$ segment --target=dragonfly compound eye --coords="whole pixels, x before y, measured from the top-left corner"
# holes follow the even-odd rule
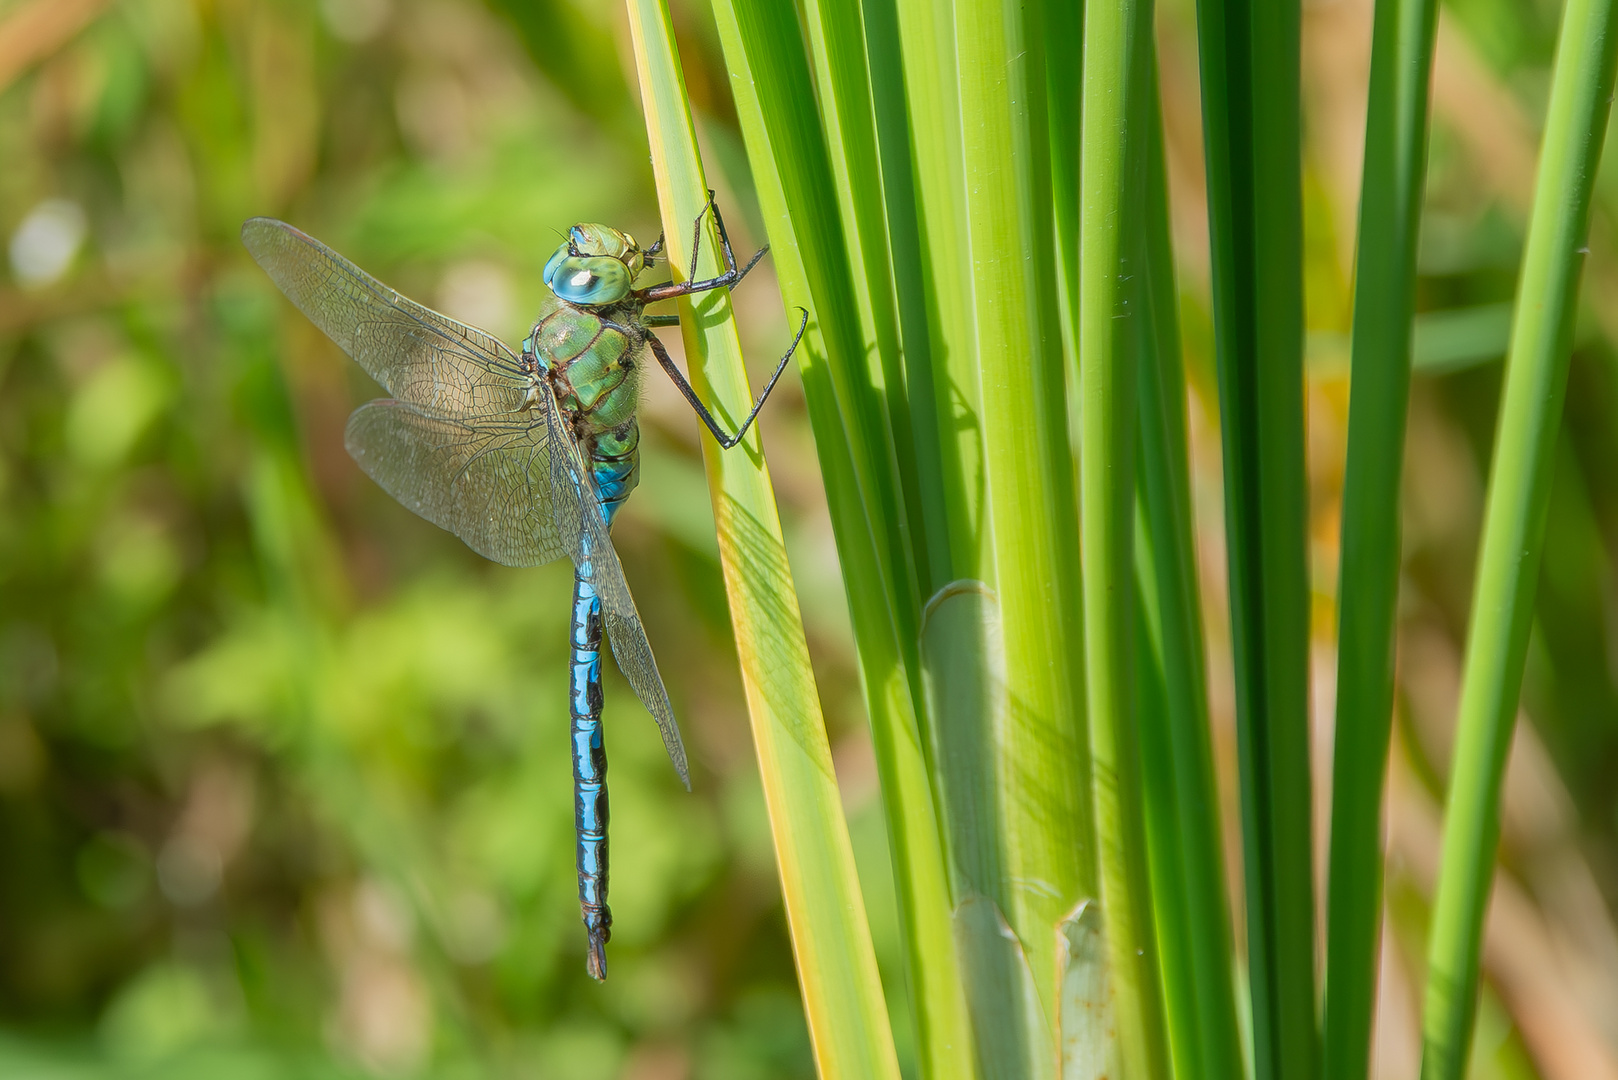
[[[619,259],[608,256],[574,255],[565,243],[557,249],[546,266],[544,278],[555,294],[567,302],[587,306],[603,306],[619,302],[627,296],[631,287],[631,277],[628,269]]]

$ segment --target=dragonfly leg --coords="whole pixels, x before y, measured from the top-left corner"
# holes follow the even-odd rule
[[[694,222],[691,266],[687,281],[682,283],[671,282],[638,290],[635,295],[646,303],[724,287],[735,287],[768,252],[768,245],[761,247],[743,267],[738,267],[723,220],[714,197],[714,192],[710,189],[708,201]],[[713,215],[720,242],[724,272],[709,279],[696,280],[696,268],[700,247],[702,218],[710,211]]]
[[[796,336],[753,405],[751,411],[734,435],[726,435],[707,407],[702,403],[687,379],[675,364],[660,340],[654,335],[647,335],[647,343],[663,368],[721,447],[728,450],[740,442],[774,388],[796,350],[806,329],[808,317],[808,311],[799,307],[802,316]]]
[[[649,247],[643,250],[644,264],[646,269],[652,268],[657,260],[662,255],[665,244],[665,234],[660,231],[658,240]]]
[[[715,209],[715,192],[709,188],[707,201],[693,222],[693,231],[691,263],[687,277],[688,282],[697,280],[697,264],[701,241],[701,227],[703,218],[711,209]],[[728,241],[722,240],[722,255],[730,257],[725,263],[726,271],[734,270],[735,266],[733,256],[730,251]],[[716,223],[720,220],[716,216]]]
[[[659,314],[657,315],[643,315],[640,320],[643,325],[649,327],[667,327],[679,325],[679,316],[671,314]]]
[[[571,646],[570,704],[579,898],[588,937],[587,971],[595,980],[606,979],[605,945],[610,938],[612,918],[607,902],[609,809],[606,781],[607,764],[601,721],[602,699],[600,657],[602,630],[601,602],[595,588],[588,549],[575,574]]]

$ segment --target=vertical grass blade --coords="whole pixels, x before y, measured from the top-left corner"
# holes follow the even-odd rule
[[[1048,3],[1044,5],[1048,61],[1046,67],[1048,105],[1047,110],[1059,307],[1069,368],[1077,364],[1078,351],[1080,187],[1083,99],[1083,62],[1085,5],[1073,3]]]
[[[703,439],[724,577],[781,875],[783,893],[810,1033],[821,1076],[899,1077],[880,981],[769,478],[756,432],[732,452]],[[690,261],[688,222],[695,220],[708,198],[667,8],[660,0],[629,0],[628,9],[671,267],[679,274]],[[693,386],[732,430],[752,400],[726,293],[709,293],[680,302],[680,317]],[[699,273],[717,271],[713,228],[707,224]]]
[[[1181,357],[1161,120],[1154,76],[1148,117],[1143,274],[1145,281],[1137,387],[1140,417],[1136,567],[1141,597],[1136,639],[1139,643],[1141,700],[1140,737],[1154,907],[1163,976],[1168,1032],[1176,1076],[1204,1080],[1242,1080],[1243,1070],[1234,996],[1231,932],[1208,717],[1201,613],[1197,585],[1186,422],[1187,398]]]
[[[983,448],[963,138],[963,119],[953,6],[927,0],[866,0],[868,46],[872,51],[885,181],[895,244],[914,239],[914,248],[893,251],[918,442],[918,478],[930,449],[937,495],[922,494],[928,512],[930,592],[922,625],[922,659],[929,718],[934,792],[944,836],[954,924],[978,1070],[983,1077],[1028,1075],[1054,1067],[1054,1054],[1032,1062],[1027,1056],[1054,1030],[1026,971],[1030,960],[1019,937],[1001,932],[1010,918],[1005,885],[1010,866],[1002,800],[1006,693],[1001,606],[993,588],[996,573],[985,520]],[[903,98],[894,99],[894,75],[902,76]],[[889,70],[876,69],[877,56],[887,57]],[[918,333],[917,306],[926,314]]]
[[[1400,485],[1409,390],[1417,243],[1426,162],[1428,91],[1436,24],[1437,0],[1379,0],[1375,12],[1354,298],[1351,394],[1341,526],[1337,690],[1328,888],[1322,1072],[1324,1080],[1366,1080],[1376,993],[1382,899],[1382,796],[1392,719],[1396,612],[1400,571]]]
[[[920,231],[903,58],[895,0],[863,0],[863,25],[887,229],[890,262],[901,341],[906,393],[910,403],[911,432],[915,442],[914,462],[920,517],[912,521],[913,536],[919,532],[927,550],[915,560],[925,572],[920,576],[920,593],[928,597],[953,579],[938,398],[935,385]]]
[[[899,516],[901,617],[907,625],[907,642],[915,642],[914,626],[925,581],[931,580],[927,548],[918,532],[925,524],[916,471],[916,447],[899,338],[899,330],[889,252],[881,170],[859,0],[819,0],[804,5],[823,128],[847,253],[846,265],[868,362],[870,395],[883,403],[884,441],[904,504],[904,514]]]
[[[866,358],[868,350],[894,346],[878,337],[876,308],[890,303],[873,247],[881,242],[866,191],[856,212],[852,175],[845,181],[843,213],[820,129],[797,20],[789,7],[722,0],[714,8],[742,128],[785,299],[813,312],[800,366],[851,610],[889,829],[921,1064],[926,1077],[961,1077],[971,1054],[951,921],[951,898],[929,775],[919,689],[919,604],[902,547],[912,539],[899,508],[898,454]],[[841,222],[860,231],[861,268],[851,268]],[[866,318],[862,320],[855,293],[867,289]],[[857,63],[844,52],[841,63]]]
[[[1006,871],[991,894],[1023,947],[1043,1007],[1052,1063],[1057,1030],[1057,929],[1082,899],[1095,896],[1094,836],[1085,723],[1078,527],[1056,298],[1044,48],[1041,5],[961,0],[954,10],[969,260],[963,265],[975,329],[969,356],[979,382],[985,489],[995,586],[999,598],[1006,692],[998,781]]]
[[[970,253],[958,64],[952,6],[931,0],[896,0],[898,33],[905,83],[923,293],[926,302],[928,354],[932,367],[930,385],[936,417],[948,560],[931,559],[934,591],[957,579],[977,579],[993,584],[994,569],[986,545],[983,499],[983,454],[975,344],[974,308],[964,267],[970,265]]]
[[[1078,351],[1082,404],[1080,455],[1084,638],[1095,816],[1114,1013],[1123,1073],[1139,1080],[1170,1076],[1149,880],[1134,676],[1134,456],[1137,427],[1135,377],[1145,292],[1142,188],[1145,181],[1150,98],[1151,0],[1123,0],[1085,6],[1081,174],[1082,208],[1079,218]],[[1001,543],[996,503],[997,550]]]
[[[1307,491],[1304,473],[1301,134],[1298,0],[1198,0],[1198,18],[1210,224],[1215,341],[1219,375],[1229,580],[1234,658],[1255,1076],[1260,1080],[1308,1080],[1316,1066],[1308,733],[1309,595],[1306,562]]]
[[[1580,277],[1585,259],[1592,188],[1606,132],[1618,52],[1613,0],[1569,0],[1564,12],[1521,275],[1484,517],[1484,527],[1464,663],[1453,768],[1446,808],[1442,856],[1429,945],[1423,1040],[1422,1080],[1463,1080],[1478,996],[1480,941],[1499,832],[1500,787],[1518,702],[1539,569],[1557,433],[1560,426]]]

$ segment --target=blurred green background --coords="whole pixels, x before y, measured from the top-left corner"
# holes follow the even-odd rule
[[[501,11],[476,3],[200,3],[138,0],[97,7],[0,92],[0,230],[10,247],[0,298],[0,1076],[240,1076],[784,1077],[812,1075],[690,413],[663,379],[647,401],[645,479],[615,532],[692,752],[694,795],[684,793],[641,706],[613,671],[607,697],[613,804],[611,981],[587,979],[574,873],[566,698],[568,567],[515,571],[488,564],[378,491],[342,451],[342,426],[351,407],[381,391],[281,298],[236,238],[245,217],[268,213],[295,222],[425,303],[520,341],[560,231],[579,219],[612,222],[653,240],[659,227],[637,104],[623,78],[615,13]],[[840,590],[796,384],[772,401],[770,444],[836,744],[847,749],[850,809],[879,901],[887,860]],[[767,268],[738,298],[765,371],[787,339]],[[32,30],[44,6],[0,5],[0,28]],[[732,229],[749,244],[748,202],[733,199]]]
[[[341,449],[348,410],[380,391],[278,295],[236,239],[247,216],[283,216],[421,302],[519,340],[560,229],[593,219],[656,236],[655,202],[620,11],[583,0],[0,0],[0,628],[0,1077],[414,1077],[672,1080],[813,1075],[724,602],[693,417],[664,379],[649,379],[643,480],[614,533],[692,753],[694,795],[683,793],[630,689],[609,673],[606,713],[613,767],[612,979],[588,981],[575,893],[565,690],[567,566],[517,571],[490,565],[374,488]],[[1414,1077],[1425,921],[1489,442],[1557,9],[1545,0],[1452,0],[1440,34],[1407,479],[1400,705],[1389,793],[1389,890],[1376,1075]],[[1488,984],[1474,1072],[1483,1077],[1618,1078],[1618,604],[1610,557],[1618,537],[1617,170],[1604,171],[1545,561],[1485,965]],[[1346,332],[1370,23],[1369,0],[1306,5],[1305,36],[1317,807],[1327,806],[1338,509],[1347,403]],[[902,1057],[908,1031],[880,806],[832,543],[801,396],[790,374],[761,419]],[[1192,7],[1165,0],[1158,18],[1190,375],[1194,470],[1229,864],[1236,869],[1233,736]],[[709,13],[700,0],[673,4],[698,126],[739,249],[761,236]],[[766,260],[736,298],[757,385],[788,333]]]

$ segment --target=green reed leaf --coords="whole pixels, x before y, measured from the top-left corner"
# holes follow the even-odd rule
[[[1437,7],[1435,0],[1379,0],[1375,14],[1355,290],[1350,414],[1342,508],[1337,690],[1328,891],[1322,1073],[1326,1080],[1364,1080],[1368,1073],[1377,980],[1382,899],[1382,801],[1394,696],[1394,638],[1401,557],[1399,504],[1411,364],[1417,244],[1427,149],[1427,106]]]
[[[811,1040],[822,1076],[898,1076],[898,1065],[792,579],[757,432],[729,453],[704,437],[703,448],[719,537],[721,560]],[[677,274],[690,262],[689,229],[708,199],[667,6],[659,0],[631,0],[628,8],[671,266]],[[693,387],[731,429],[746,415],[751,396],[727,293],[715,292],[680,301],[680,316]],[[706,222],[699,274],[717,271],[714,230]]]

